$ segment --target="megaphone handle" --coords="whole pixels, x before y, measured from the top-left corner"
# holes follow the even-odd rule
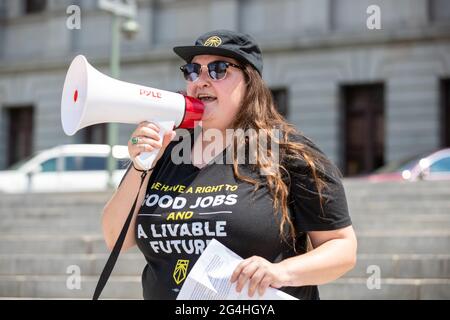
[[[140,155],[136,157],[136,161],[139,166],[145,170],[147,170],[151,168],[155,159],[158,154],[160,150],[159,148],[149,152],[144,152],[140,154]],[[172,129],[174,126],[174,121],[164,121],[160,122],[152,121],[154,123],[159,127],[159,135],[162,142],[164,135],[166,131]]]

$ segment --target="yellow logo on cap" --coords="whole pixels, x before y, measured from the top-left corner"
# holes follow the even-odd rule
[[[180,260],[182,259],[178,260],[173,273],[173,278],[175,281],[178,286],[187,276],[187,271],[189,263],[189,260]]]
[[[213,36],[209,38],[208,38],[203,45],[206,46],[214,47],[218,47],[222,42],[221,38],[220,38],[217,36]]]

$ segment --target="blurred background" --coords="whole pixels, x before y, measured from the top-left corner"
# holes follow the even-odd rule
[[[358,263],[355,269],[337,281],[320,287],[322,299],[450,299],[450,0],[155,0],[151,1],[41,0],[0,0],[0,298],[90,298],[108,253],[101,236],[100,217],[102,209],[123,174],[128,155],[126,145],[135,125],[97,125],[86,128],[71,137],[65,135],[61,127],[60,106],[64,78],[71,60],[82,53],[96,69],[126,81],[172,91],[184,89],[184,81],[178,68],[183,63],[172,51],[172,46],[190,44],[205,31],[222,28],[241,31],[253,35],[262,48],[264,59],[263,77],[271,89],[280,111],[288,120],[315,142],[342,171],[351,214],[359,241]],[[145,262],[136,249],[122,255],[104,294],[105,298],[142,298],[140,274]],[[110,12],[111,4],[127,10]]]

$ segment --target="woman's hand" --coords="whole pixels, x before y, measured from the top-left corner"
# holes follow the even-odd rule
[[[231,280],[232,284],[237,281],[236,288],[237,292],[241,291],[248,280],[249,282],[249,289],[248,294],[251,298],[258,289],[259,295],[263,295],[268,287],[280,288],[289,284],[289,276],[286,269],[278,263],[272,263],[262,257],[254,256],[253,257],[243,260],[236,268],[232,275]]]
[[[136,129],[132,134],[128,142],[128,150],[130,158],[133,162],[135,167],[139,169],[142,169],[135,160],[141,153],[146,152],[150,152],[156,149],[161,148],[156,158],[157,160],[161,156],[167,146],[176,134],[174,130],[166,131],[162,142],[158,134],[160,130],[156,124],[144,121],[140,123]],[[131,139],[133,138],[137,138],[137,144],[132,144]]]

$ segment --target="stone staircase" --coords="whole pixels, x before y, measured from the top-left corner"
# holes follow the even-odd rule
[[[332,283],[320,287],[321,297],[325,299],[450,299],[450,182],[386,183],[371,184],[364,181],[346,179],[345,184],[351,214],[358,237],[358,262],[356,267],[342,278]],[[103,206],[110,197],[110,193],[74,193],[60,194],[0,195],[0,298],[61,298],[66,299],[91,298],[99,275],[108,256],[101,234],[100,217]],[[112,276],[103,293],[101,298],[142,299],[140,275],[145,263],[143,256],[134,248],[120,257]],[[74,287],[72,266],[76,266],[81,273],[81,288]],[[381,281],[378,290],[375,281],[378,270]]]
[[[112,193],[63,193],[53,194],[0,195],[0,288],[0,297],[36,298],[91,299],[100,274],[109,254],[101,234],[101,211]],[[135,248],[120,256],[113,273],[102,295],[102,299],[142,299],[140,275],[145,264],[143,256]],[[70,266],[77,266],[81,276],[80,289],[75,285],[74,270]]]
[[[321,297],[325,299],[450,299],[450,182],[438,182],[368,183],[364,181],[347,179],[345,185],[350,212],[358,239],[358,261],[356,267],[342,278],[329,284],[320,287]],[[379,270],[380,286],[373,286]]]

